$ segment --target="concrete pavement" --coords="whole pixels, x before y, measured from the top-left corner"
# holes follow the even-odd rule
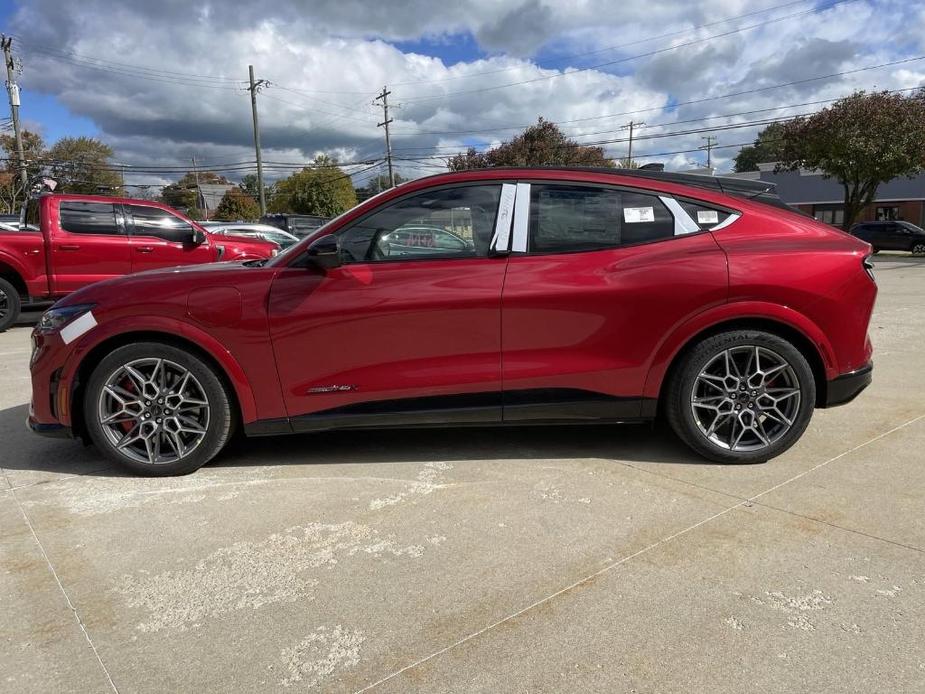
[[[244,441],[192,476],[156,480],[136,478],[106,466],[91,447],[32,436],[23,426],[28,400],[28,324],[0,336],[0,690],[13,692],[314,691],[348,692],[597,691],[633,692],[848,691],[923,691],[925,684],[925,371],[920,367],[925,332],[925,260],[887,254],[876,258],[880,296],[871,331],[876,350],[875,382],[853,405],[817,413],[798,446],[766,465],[727,467],[703,462],[659,426],[344,433]]]

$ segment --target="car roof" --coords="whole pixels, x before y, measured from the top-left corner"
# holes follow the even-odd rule
[[[655,169],[634,169],[578,166],[530,166],[526,167],[493,167],[455,172],[442,173],[403,183],[399,187],[423,181],[443,179],[450,184],[454,179],[467,180],[522,177],[533,179],[554,178],[578,174],[590,174],[602,182],[605,178],[631,179],[624,184],[638,184],[642,181],[694,187],[708,191],[774,206],[804,216],[808,215],[784,203],[777,194],[775,182],[680,172],[667,172]]]

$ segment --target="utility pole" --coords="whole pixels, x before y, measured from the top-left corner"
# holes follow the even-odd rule
[[[193,170],[196,184],[196,204],[198,208],[201,198],[203,205],[203,210],[205,219],[208,219],[208,206],[205,197],[202,193],[200,186],[199,174],[195,156],[193,156],[192,159]]]
[[[6,83],[9,99],[17,156],[17,166],[19,170],[24,196],[28,194],[28,176],[26,168],[21,130],[19,119],[20,95],[19,88],[15,80],[15,64],[12,54],[12,37],[3,36],[0,40],[4,54],[4,60],[6,65],[7,79]]]
[[[254,70],[253,65],[249,65],[249,89],[251,96],[252,113],[253,119],[254,141],[256,153],[257,171],[257,181],[259,196],[259,203],[261,216],[266,215],[266,206],[264,186],[263,181],[262,158],[259,131],[257,106],[256,95],[261,88],[269,84],[267,80],[255,80]]]
[[[716,147],[717,141],[717,136],[707,135],[709,136],[702,136],[701,139],[705,140],[706,144],[700,147],[700,149],[705,149],[707,153],[707,168],[712,168],[712,161],[711,154],[712,148]]]
[[[385,132],[386,150],[390,187],[394,187],[395,183],[392,159],[392,154],[390,142],[390,133],[389,124],[393,122],[393,119],[390,119],[388,113],[388,104],[387,97],[392,93],[384,86],[382,92],[375,98],[375,102],[381,100],[384,113],[384,118],[383,122],[377,124],[377,127],[385,127]]]
[[[624,125],[620,129],[629,131],[628,144],[628,149],[627,162],[628,166],[632,166],[632,152],[634,128],[646,126],[644,122],[635,122],[631,120],[628,124]]]

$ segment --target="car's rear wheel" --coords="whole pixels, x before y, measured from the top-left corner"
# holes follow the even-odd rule
[[[4,279],[0,278],[0,333],[12,326],[19,316],[21,309],[21,300],[18,292],[14,286]]]
[[[912,246],[911,251],[913,255],[925,255],[925,242],[917,242]]]
[[[784,452],[800,438],[810,421],[816,398],[815,379],[806,358],[793,344],[775,334],[754,330],[738,330],[719,334],[705,339],[688,352],[673,371],[666,395],[665,410],[672,428],[687,445],[705,457],[722,463],[749,463],[764,462]]]
[[[211,367],[198,357],[177,347],[156,343],[139,343],[118,348],[102,360],[90,377],[84,397],[84,414],[88,432],[93,442],[109,459],[142,474],[156,476],[187,474],[207,463],[223,448],[231,435],[232,413],[230,398],[221,380]]]

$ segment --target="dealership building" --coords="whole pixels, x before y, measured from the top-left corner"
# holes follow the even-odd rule
[[[824,178],[820,172],[809,170],[786,171],[775,173],[775,163],[758,163],[759,171],[730,174],[734,177],[765,181],[776,184],[778,193],[782,200],[821,221],[838,226],[842,224],[844,217],[844,187],[833,178]],[[862,211],[857,221],[904,220],[925,228],[925,172],[911,178],[897,178],[879,186],[874,202]]]

